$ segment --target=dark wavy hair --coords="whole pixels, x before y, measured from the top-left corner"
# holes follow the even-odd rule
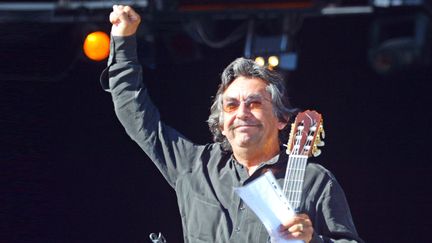
[[[273,111],[279,121],[287,123],[297,112],[297,109],[291,107],[287,95],[286,88],[283,77],[279,73],[258,64],[252,60],[243,58],[238,58],[226,67],[221,76],[221,81],[212,105],[210,109],[210,114],[208,120],[209,129],[213,135],[214,142],[220,142],[224,150],[230,151],[232,149],[226,137],[222,135],[221,126],[223,125],[223,121],[222,98],[223,94],[230,84],[238,77],[257,78],[264,80],[268,85],[266,89],[270,94],[273,107]],[[279,132],[279,141],[282,142],[286,141],[288,136],[289,126],[287,126]]]

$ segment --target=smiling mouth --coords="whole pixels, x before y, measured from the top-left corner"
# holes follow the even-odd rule
[[[237,126],[236,126],[232,129],[250,128],[253,127],[259,127],[259,125],[239,125]]]
[[[262,125],[258,123],[259,124],[253,124],[242,123],[238,124],[234,124],[229,127],[229,130],[233,131],[231,130],[242,129],[242,128],[245,129],[255,127],[261,127]]]

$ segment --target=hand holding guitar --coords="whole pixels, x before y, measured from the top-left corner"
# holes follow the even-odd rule
[[[293,240],[301,240],[307,243],[311,242],[312,236],[314,231],[312,223],[308,215],[304,214],[297,214],[297,215],[282,223],[282,224],[279,228],[279,237],[284,239]]]

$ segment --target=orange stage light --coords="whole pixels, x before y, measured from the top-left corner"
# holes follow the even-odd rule
[[[109,47],[110,39],[108,35],[104,32],[100,31],[96,31],[89,34],[86,37],[83,45],[83,49],[86,56],[90,59],[94,61],[101,61],[107,58],[109,54]]]

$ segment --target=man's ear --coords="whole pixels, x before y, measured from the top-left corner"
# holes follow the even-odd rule
[[[223,126],[219,126],[219,128],[221,132],[222,135],[225,136],[226,136],[226,134],[224,130]]]
[[[282,130],[286,127],[287,123],[288,122],[281,122],[279,121],[277,125],[278,129],[281,130]]]
[[[289,120],[289,116],[287,116],[284,121],[278,121],[278,129],[281,130],[285,128],[289,122],[290,118]]]

